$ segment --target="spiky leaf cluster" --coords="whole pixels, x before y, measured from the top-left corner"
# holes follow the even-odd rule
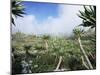
[[[21,0],[12,0],[11,3],[12,7],[11,12],[12,10],[12,15],[13,15],[11,19],[12,20],[12,24],[15,25],[14,18],[15,17],[23,17],[23,14],[26,14],[24,12],[24,8],[22,4],[21,5]]]
[[[83,19],[83,23],[79,25],[85,26],[83,27],[88,27],[95,28],[96,26],[96,6],[84,6],[84,11],[78,11],[81,13],[77,15],[82,19]]]

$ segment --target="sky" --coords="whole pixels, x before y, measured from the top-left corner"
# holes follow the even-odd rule
[[[49,3],[29,2],[22,2],[22,6],[23,5],[25,9],[24,12],[27,14],[23,15],[25,17],[17,17],[15,20],[15,22],[16,26],[13,26],[12,24],[12,33],[14,33],[18,31],[28,34],[34,34],[38,35],[42,34],[45,35],[43,34],[58,35],[70,35],[72,34],[72,30],[77,26],[82,23],[82,19],[80,19],[77,15],[79,12],[79,10],[83,10],[83,6],[81,5],[73,5],[63,4]]]

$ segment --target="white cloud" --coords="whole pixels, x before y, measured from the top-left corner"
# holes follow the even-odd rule
[[[81,23],[81,19],[75,14],[77,14],[79,10],[83,10],[83,7],[81,6],[67,5],[60,5],[59,8],[59,14],[57,18],[55,18],[52,16],[48,16],[48,17],[45,21],[40,24],[36,18],[35,15],[25,15],[24,18],[20,18],[20,17],[16,19],[16,27],[11,27],[13,28],[13,32],[17,31],[15,30],[20,30],[21,32],[28,33],[40,34],[44,34],[44,33],[57,35],[60,34],[65,34],[66,32],[66,35],[69,34],[67,35],[71,34],[72,31],[74,27],[80,24]]]

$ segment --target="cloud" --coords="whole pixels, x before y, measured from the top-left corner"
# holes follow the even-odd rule
[[[20,18],[20,17],[16,19],[16,25],[17,25],[16,27],[12,27],[12,31],[15,32],[19,30],[20,31],[26,33],[42,34],[48,34],[59,35],[63,34],[70,35],[72,32],[73,28],[81,23],[83,21],[75,14],[80,13],[77,11],[82,10],[83,10],[83,7],[82,6],[66,5],[59,5],[58,13],[58,17],[56,17],[56,18],[51,15],[52,16],[48,16],[48,18],[44,21],[40,23],[38,22],[38,18],[37,20],[35,15],[25,15],[24,18]]]

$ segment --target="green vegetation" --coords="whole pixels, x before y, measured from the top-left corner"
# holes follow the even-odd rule
[[[81,70],[90,69],[94,69],[96,68],[95,47],[95,42],[91,41],[92,37],[90,38],[87,37],[93,36],[95,35],[85,35],[84,38],[81,39],[82,47],[84,48],[86,55],[85,57],[84,54],[81,49],[79,43],[76,39],[77,39],[76,36],[73,36],[74,39],[69,39],[71,38],[66,39],[65,37],[60,38],[58,37],[50,37],[49,35],[47,39],[47,35],[42,36],[30,35],[26,35],[20,32],[16,32],[18,33],[12,34],[12,47],[14,48],[14,52],[13,50],[15,61],[14,66],[16,66],[18,67],[15,67],[16,73],[22,73],[22,70],[23,69],[20,65],[22,65],[21,63],[23,59],[24,60],[28,63],[32,61],[31,66],[31,73],[37,73],[44,72],[57,71],[74,70]],[[17,72],[17,70],[16,69],[20,70],[21,71],[21,72]],[[90,65],[91,63],[92,67]],[[87,60],[88,57],[88,62]],[[28,71],[27,73],[29,73]],[[18,35],[19,34],[21,35]],[[20,69],[19,68],[20,66]]]
[[[22,4],[21,5],[21,0],[11,0],[12,8],[11,12],[12,10],[12,16],[11,21],[12,19],[12,24],[15,25],[15,23],[14,18],[21,17],[23,17],[23,14],[26,14],[24,12],[24,8]]]
[[[84,6],[84,11],[78,11],[81,13],[77,15],[82,19],[83,19],[83,23],[81,25],[85,27],[97,28],[96,27],[96,6]]]

